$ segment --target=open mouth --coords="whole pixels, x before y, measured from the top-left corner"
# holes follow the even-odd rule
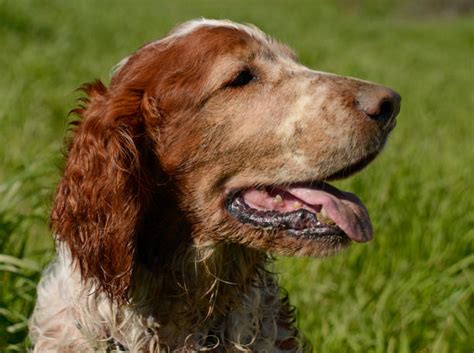
[[[366,208],[357,196],[351,193],[340,190],[324,182],[295,183],[283,186],[248,187],[229,193],[224,206],[232,216],[240,222],[257,228],[283,230],[293,237],[315,240],[321,240],[329,237],[360,242],[369,241],[372,237],[372,225]],[[365,158],[361,161],[341,171],[335,173],[327,179],[338,179],[353,174],[367,165],[376,155]]]

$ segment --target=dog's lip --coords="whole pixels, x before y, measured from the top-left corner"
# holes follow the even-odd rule
[[[372,225],[367,211],[365,207],[356,195],[343,191],[323,182],[307,184],[297,183],[286,186],[270,186],[263,188],[244,188],[230,195],[226,202],[226,208],[238,221],[265,228],[275,228],[298,232],[303,235],[313,233],[319,236],[330,235],[339,235],[343,233],[352,240],[358,242],[366,242],[372,238]]]
[[[290,182],[282,186],[253,187],[251,186],[229,189],[225,191],[227,206],[231,205],[231,201],[240,197],[252,209],[259,211],[275,211],[274,206],[269,207],[268,198],[258,192],[283,194],[290,197],[285,199],[285,206],[279,209],[287,213],[296,211],[289,209],[286,201],[292,198],[301,203],[303,209],[318,214],[323,208],[326,216],[336,224],[323,224],[317,220],[319,225],[328,227],[321,234],[330,234],[331,230],[337,235],[342,232],[350,239],[357,242],[365,242],[371,240],[373,236],[372,224],[366,208],[355,194],[340,190],[322,181]],[[331,181],[346,178],[356,173],[373,161],[378,154],[379,150],[366,155],[357,161],[325,177],[323,181]],[[294,234],[302,232],[292,229],[288,231]],[[252,202],[252,197],[258,202]]]
[[[340,242],[346,242],[350,240],[340,228],[335,225],[325,224],[318,220],[315,213],[303,208],[286,212],[280,212],[277,210],[257,209],[249,205],[246,201],[244,195],[246,190],[238,193],[232,198],[228,198],[226,202],[226,210],[237,220],[253,227],[268,230],[274,230],[287,231],[287,234],[295,238],[313,241],[329,237],[338,238]]]

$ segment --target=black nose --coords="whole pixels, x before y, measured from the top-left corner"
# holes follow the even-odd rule
[[[397,92],[387,88],[379,86],[373,86],[373,87],[364,89],[359,92],[357,99],[358,108],[364,112],[368,117],[384,125],[386,125],[395,118],[399,111],[401,98]]]

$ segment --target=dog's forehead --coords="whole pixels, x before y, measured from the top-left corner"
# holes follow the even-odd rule
[[[267,57],[278,56],[284,56],[296,61],[296,55],[291,49],[275,40],[255,26],[236,23],[228,20],[218,20],[200,19],[186,22],[174,28],[168,35],[161,39],[149,43],[140,48],[137,53],[149,51],[151,49],[157,48],[161,51],[165,48],[169,48],[175,46],[179,46],[183,54],[187,51],[191,51],[194,57],[201,53],[208,56],[209,61],[213,59],[211,56],[220,56],[228,54],[240,54],[244,56],[249,56],[260,53]],[[112,74],[116,73],[122,69],[133,55],[126,57],[113,67]]]
[[[255,26],[235,23],[227,20],[206,20],[197,20],[189,21],[175,28],[164,39],[148,44],[145,48],[156,45],[164,47],[168,47],[172,46],[184,53],[189,50],[193,51],[193,56],[205,55],[209,61],[215,57],[221,57],[227,55],[244,56],[254,56],[258,53],[264,51],[270,52],[275,51],[271,48],[274,41],[267,35]]]
[[[296,61],[297,57],[293,50],[281,43],[252,24],[242,24],[226,20],[200,19],[186,22],[178,26],[170,32],[168,36],[163,40],[170,40],[186,36],[190,39],[195,35],[204,32],[207,28],[213,35],[213,40],[220,41],[221,46],[232,49],[232,39],[241,38],[246,38],[246,43],[249,47],[252,43],[260,48],[258,49],[267,49],[267,52],[273,52],[273,54],[287,56]]]
[[[254,25],[247,25],[233,22],[229,20],[198,19],[189,21],[177,26],[169,33],[168,38],[173,38],[184,36],[191,34],[199,29],[204,28],[224,28],[233,29],[247,34],[252,37],[261,41],[267,40],[268,36]]]

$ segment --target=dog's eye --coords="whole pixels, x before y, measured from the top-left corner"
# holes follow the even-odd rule
[[[256,79],[256,77],[249,69],[245,69],[241,71],[240,71],[237,76],[233,78],[230,82],[228,82],[226,86],[229,87],[239,87],[247,85],[249,83],[255,79]]]

